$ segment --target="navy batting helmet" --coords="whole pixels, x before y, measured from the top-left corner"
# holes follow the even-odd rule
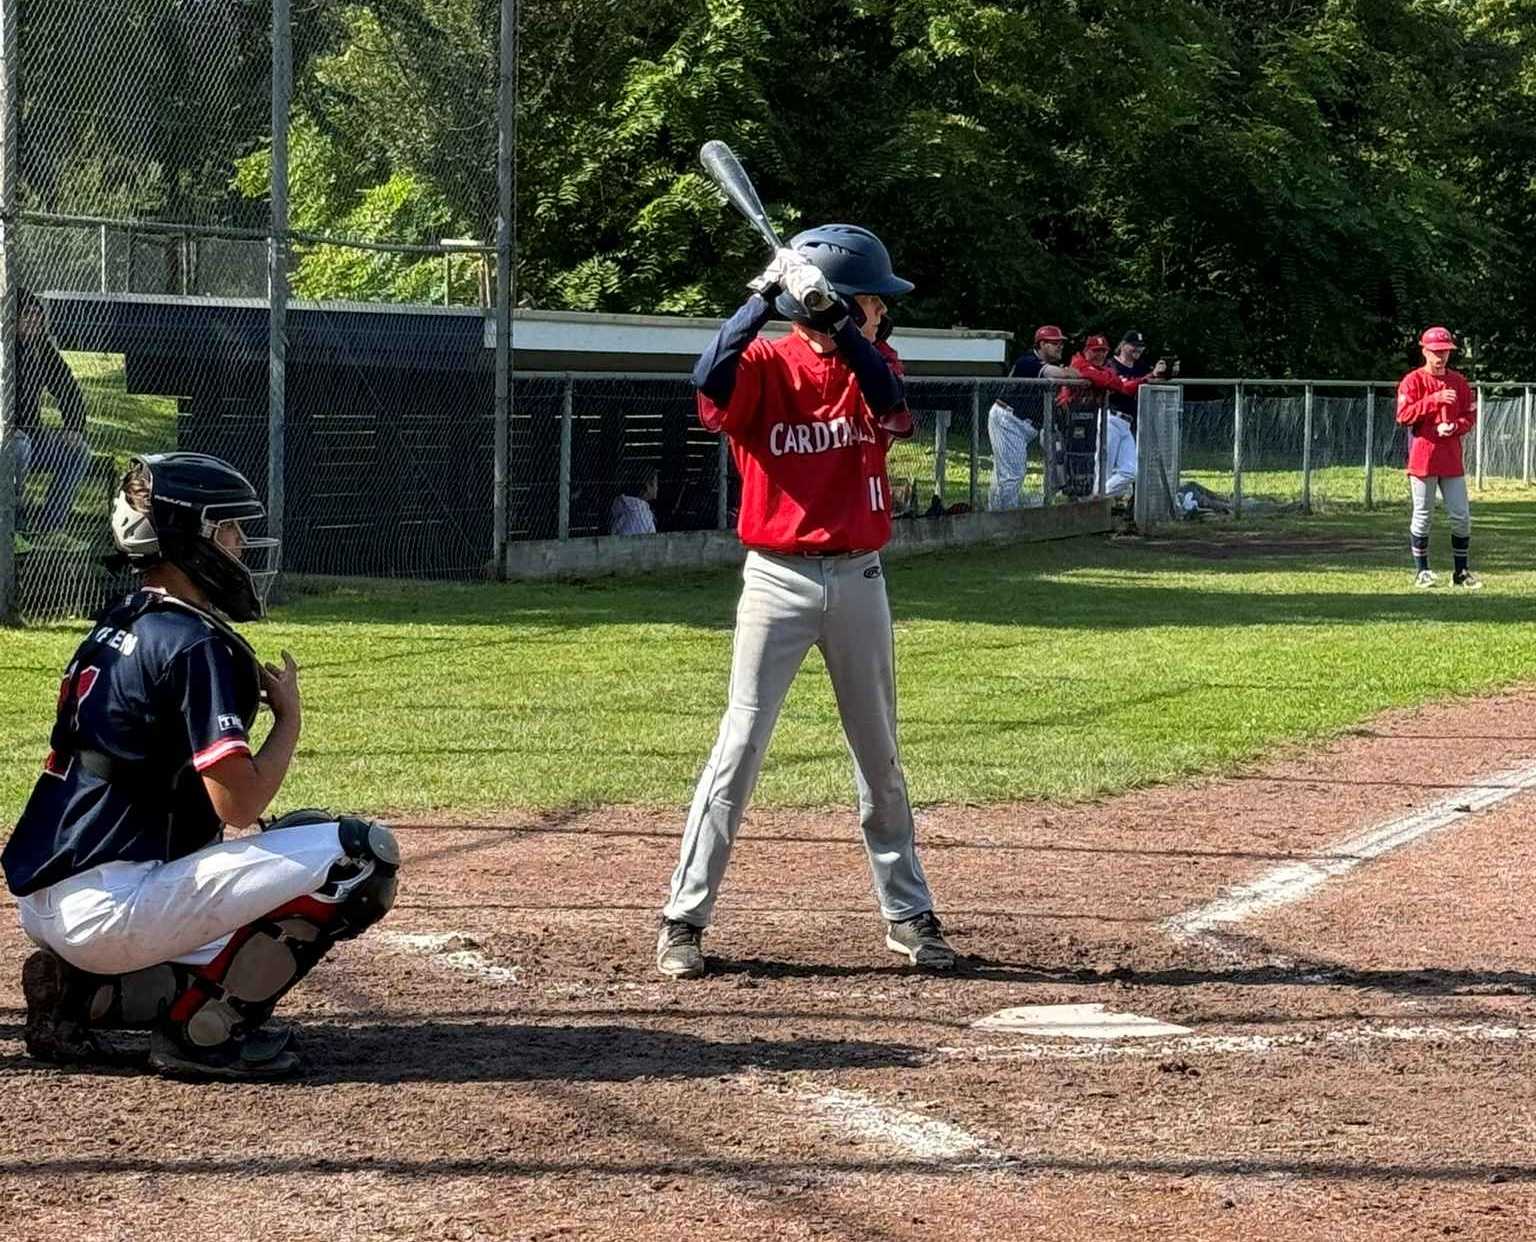
[[[265,518],[265,507],[246,477],[221,459],[198,453],[172,452],[133,457],[114,502],[111,520],[113,541],[130,566],[143,571],[162,561],[177,566],[205,591],[212,605],[234,621],[256,620],[263,615],[265,594],[277,572],[278,539],[253,537],[252,529]],[[226,545],[219,537],[220,527],[233,523],[239,535]]]
[[[836,292],[848,301],[858,294],[872,294],[886,299],[913,291],[914,285],[894,274],[889,253],[876,235],[862,227],[845,224],[829,224],[803,231],[791,238],[788,244],[820,269]],[[775,308],[786,317],[804,321],[807,313],[789,294],[780,294]]]

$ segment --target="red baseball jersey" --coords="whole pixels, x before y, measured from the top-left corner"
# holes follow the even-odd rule
[[[883,548],[891,534],[890,493],[885,460],[893,436],[880,425],[862,394],[850,365],[835,351],[820,355],[795,332],[777,340],[754,339],[741,355],[730,400],[723,407],[701,393],[697,397],[701,423],[710,431],[726,433],[742,485],[738,533],[744,546],[767,552],[827,554]],[[876,347],[898,376],[902,370],[896,353],[882,342]]]
[[[1415,477],[1456,477],[1464,474],[1461,438],[1475,426],[1476,408],[1471,390],[1461,374],[1448,368],[1442,377],[1433,376],[1424,367],[1408,372],[1398,386],[1396,421],[1411,428],[1411,437],[1406,473]],[[1453,405],[1443,405],[1433,399],[1436,394],[1448,389],[1457,395]],[[1440,423],[1452,423],[1455,429],[1444,435],[1437,428]]]

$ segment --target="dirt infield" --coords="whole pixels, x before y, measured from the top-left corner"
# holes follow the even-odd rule
[[[24,1057],[17,975],[26,948],[9,911],[0,912],[0,1221],[14,1239],[711,1238],[1283,1239],[1526,1238],[1536,1229],[1536,981],[1527,929],[1536,793],[1514,787],[1536,773],[1536,692],[1385,717],[1319,751],[1275,758],[1234,779],[1138,792],[1086,806],[937,807],[920,816],[925,864],[966,967],[952,978],[918,977],[882,947],[852,810],[751,815],[707,944],[714,970],[697,984],[667,984],[651,968],[655,910],[675,858],[678,817],[619,810],[469,825],[405,825],[402,903],[375,935],[346,945],[291,998],[308,1075],[278,1087],[198,1087],[124,1073],[63,1074]],[[1004,1008],[1092,1004],[1188,1029],[1143,1039],[1083,1039],[972,1026]],[[1402,848],[1344,856],[1338,845],[1387,822],[1404,823]]]

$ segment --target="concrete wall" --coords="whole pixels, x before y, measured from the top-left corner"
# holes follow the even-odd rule
[[[512,580],[569,579],[700,569],[740,564],[744,552],[734,532],[696,531],[629,537],[591,537],[510,543],[507,550],[507,577]],[[948,517],[900,520],[894,523],[893,537],[885,552],[889,559],[967,545],[1052,540],[1108,532],[1113,528],[1109,501],[1090,501],[997,513],[981,512]]]

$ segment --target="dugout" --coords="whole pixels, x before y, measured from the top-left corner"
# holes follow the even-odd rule
[[[482,308],[293,302],[288,309],[284,428],[285,566],[299,573],[460,577],[481,573],[492,559],[495,320]],[[719,526],[722,455],[718,439],[699,428],[685,374],[718,327],[719,320],[519,310],[514,317],[514,386],[509,438],[508,539],[535,540],[604,534],[618,479],[648,466],[659,472],[658,524],[669,531],[706,530]],[[213,453],[234,463],[266,495],[269,405],[269,314],[265,300],[49,291],[43,295],[52,332],[61,349],[122,355],[127,392],[175,398],[175,432],[152,436],[164,447]],[[912,375],[998,375],[1006,364],[1009,333],[965,330],[904,329],[894,339]]]

